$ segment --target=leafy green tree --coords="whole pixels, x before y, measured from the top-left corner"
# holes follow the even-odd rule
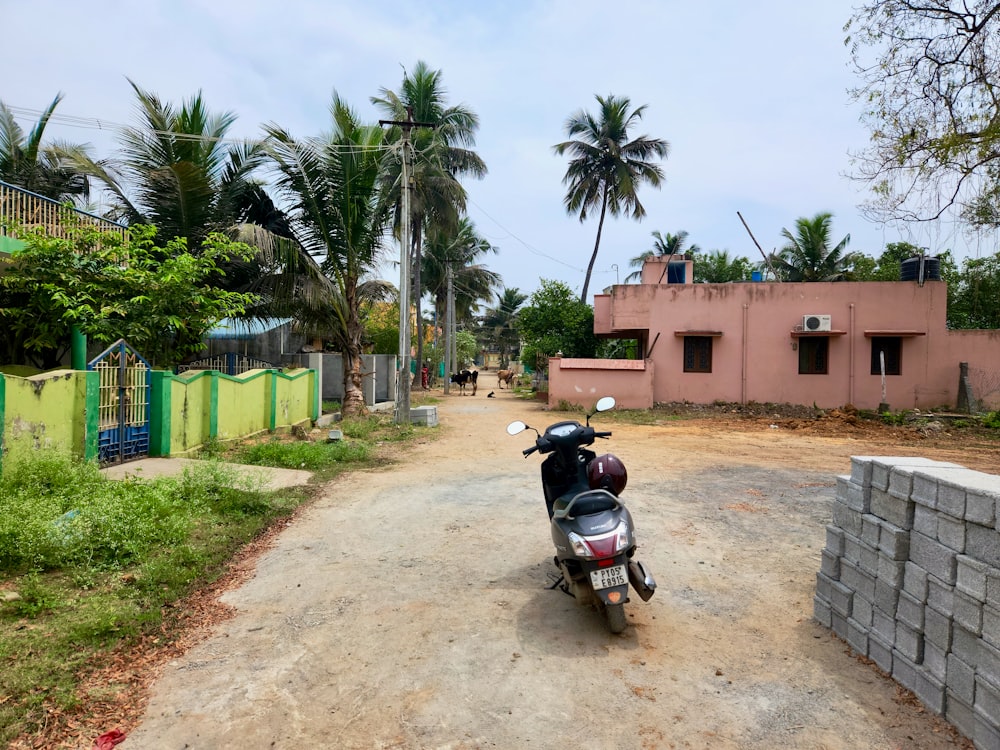
[[[518,314],[519,331],[524,345],[522,349],[522,362],[533,369],[538,361],[560,352],[567,357],[595,357],[598,341],[593,331],[594,323],[593,310],[591,306],[576,299],[572,291],[564,282],[540,279],[540,288],[531,295],[530,304],[521,308]]]
[[[510,356],[517,350],[519,341],[518,318],[518,310],[524,302],[528,299],[528,295],[522,293],[516,288],[504,288],[502,292],[497,293],[497,306],[486,311],[483,321],[484,335],[487,343],[495,348],[499,354],[501,368],[508,368]]]
[[[796,229],[794,234],[786,228],[781,231],[786,243],[778,253],[772,253],[769,257],[770,265],[783,281],[839,281],[850,280],[854,255],[845,251],[850,239],[850,235],[845,236],[839,243],[831,247],[831,229],[832,213],[822,212],[811,218],[799,218],[796,222]]]
[[[72,166],[62,154],[67,153],[84,154],[86,149],[82,146],[61,142],[43,144],[44,132],[54,111],[64,96],[59,93],[41,115],[34,127],[26,134],[17,123],[11,110],[0,100],[0,180],[59,202],[88,197],[89,183],[86,176]]]
[[[217,234],[207,236],[199,253],[188,252],[185,239],[175,238],[162,245],[155,243],[155,229],[144,227],[133,229],[127,249],[120,237],[83,225],[71,226],[65,239],[49,237],[39,230],[25,235],[26,247],[15,254],[0,280],[0,318],[4,321],[2,341],[6,363],[30,363],[43,369],[55,368],[65,354],[74,324],[93,341],[107,345],[123,337],[155,364],[171,366],[202,349],[202,337],[221,318],[240,315],[253,300],[253,295],[222,290],[210,283],[220,264],[233,258],[253,256],[253,249]]]
[[[589,262],[580,298],[586,304],[591,276],[598,252],[606,213],[642,220],[646,212],[638,198],[638,189],[644,182],[658,188],[663,178],[662,168],[651,160],[655,158],[664,159],[668,155],[669,145],[666,141],[645,136],[631,137],[630,131],[643,116],[646,104],[632,110],[629,98],[610,95],[606,97],[595,96],[600,108],[596,116],[582,109],[572,114],[564,125],[569,139],[553,147],[557,155],[570,154],[570,160],[563,182],[568,188],[564,201],[568,214],[578,214],[582,223],[593,210],[599,210],[599,220],[594,249]]]
[[[1000,3],[996,0],[970,0],[961,3],[942,0],[916,3],[909,0],[868,0],[855,9],[847,28],[854,65],[862,83],[853,94],[867,107],[863,118],[872,132],[870,145],[858,156],[858,176],[872,184],[875,196],[870,207],[877,218],[935,219],[956,204],[964,207],[967,220],[997,227],[1000,216],[1000,102],[996,92],[1000,76],[1000,59],[996,42],[1000,35]]]
[[[950,327],[958,329],[1000,329],[1000,252],[991,256],[975,259],[966,259],[960,271],[954,276],[949,284],[948,323]]]
[[[641,278],[641,269],[647,259],[667,256],[680,255],[686,253],[697,253],[701,249],[696,245],[687,246],[688,232],[681,230],[676,234],[666,233],[662,234],[658,231],[653,231],[654,243],[653,248],[635,257],[630,260],[630,267],[638,269],[626,276],[625,283],[630,283]]]
[[[276,125],[267,126],[266,152],[278,169],[278,187],[291,206],[292,226],[299,244],[310,253],[325,256],[322,269],[332,282],[335,292],[328,309],[316,309],[309,323],[337,345],[343,355],[345,392],[343,410],[345,415],[359,415],[365,411],[362,383],[361,355],[364,329],[360,312],[364,303],[384,296],[387,290],[386,283],[365,279],[380,262],[391,217],[389,207],[381,198],[382,154],[385,146],[384,133],[378,125],[363,124],[343,99],[335,93],[331,107],[332,131],[320,137],[298,140]]]
[[[862,255],[856,255],[854,260],[853,275],[854,280],[865,281],[899,281],[901,276],[901,265],[904,260],[927,252],[926,248],[921,248],[906,242],[887,243],[882,254],[876,259]]]
[[[694,256],[693,281],[697,283],[723,283],[749,281],[755,268],[753,263],[745,257],[741,256],[730,257],[727,250],[714,250],[706,253],[696,252]]]
[[[410,130],[414,157],[412,164],[410,202],[411,247],[410,252],[411,281],[417,320],[422,320],[421,297],[426,286],[421,277],[424,270],[422,244],[426,227],[433,224],[446,233],[458,230],[458,222],[465,210],[466,193],[458,178],[462,176],[483,177],[487,170],[484,162],[473,149],[480,118],[465,104],[448,106],[441,70],[433,70],[423,61],[418,61],[411,75],[406,72],[398,92],[383,88],[371,101],[392,120],[405,122],[411,115],[414,122],[429,123],[434,127],[417,127]],[[387,160],[387,198],[395,203],[397,232],[401,222],[401,162],[399,152],[394,150]],[[395,145],[402,139],[402,129],[395,127],[388,131],[387,140]],[[422,360],[422,337],[417,336],[417,362]]]

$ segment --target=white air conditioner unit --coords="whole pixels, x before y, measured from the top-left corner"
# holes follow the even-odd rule
[[[803,331],[810,332],[826,332],[831,331],[831,315],[811,314],[803,315],[802,326]]]

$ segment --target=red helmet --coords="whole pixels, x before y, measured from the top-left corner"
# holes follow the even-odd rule
[[[588,481],[591,489],[605,489],[617,496],[625,489],[627,482],[627,472],[623,463],[613,454],[608,453],[596,457],[589,462],[587,469]]]

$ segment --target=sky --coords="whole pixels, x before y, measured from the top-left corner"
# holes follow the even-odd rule
[[[644,185],[638,194],[647,214],[643,220],[607,219],[590,287],[591,294],[626,278],[631,260],[653,246],[652,232],[685,232],[702,251],[723,250],[758,261],[761,255],[738,217],[739,210],[765,252],[782,245],[781,230],[822,211],[833,213],[834,242],[850,233],[850,249],[878,257],[886,243],[904,240],[936,252],[950,248],[960,257],[993,253],[995,237],[969,237],[952,221],[896,227],[870,223],[858,211],[868,188],[849,178],[851,155],[866,147],[868,134],[848,90],[859,84],[850,67],[843,28],[856,0],[733,2],[541,0],[345,3],[340,0],[214,0],[93,0],[87,2],[0,0],[5,60],[0,100],[28,113],[18,121],[26,131],[59,91],[65,96],[46,132],[48,138],[91,144],[97,157],[114,156],[116,127],[137,122],[130,80],[176,104],[200,91],[210,109],[238,114],[231,136],[258,137],[263,123],[277,123],[297,137],[315,136],[330,129],[329,105],[335,90],[367,121],[385,116],[369,102],[383,88],[398,90],[405,71],[420,60],[441,71],[448,103],[469,106],[481,119],[475,148],[490,170],[483,180],[466,180],[468,214],[481,234],[499,250],[484,262],[502,276],[503,286],[531,293],[542,279],[557,279],[580,291],[597,231],[597,215],[584,222],[564,209],[566,159],[555,154],[552,146],[566,139],[565,121],[578,110],[597,111],[596,95],[624,96],[647,109],[634,134],[664,139],[671,145],[660,190]],[[381,275],[392,281],[396,273],[387,262]]]

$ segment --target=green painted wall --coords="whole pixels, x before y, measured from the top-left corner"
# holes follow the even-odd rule
[[[64,370],[23,378],[4,374],[3,450],[5,458],[39,447],[66,449],[81,457],[88,457],[88,415],[87,402],[89,377],[88,373]]]

